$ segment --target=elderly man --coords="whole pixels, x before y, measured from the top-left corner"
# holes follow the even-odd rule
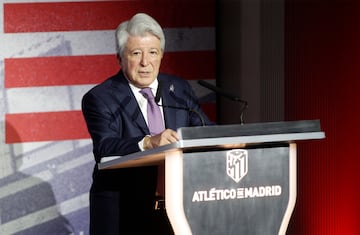
[[[159,73],[161,61],[163,57],[165,45],[165,38],[161,26],[149,15],[138,13],[128,21],[121,23],[116,31],[117,57],[122,69],[115,75],[96,86],[84,95],[82,103],[82,109],[93,144],[93,151],[96,163],[100,162],[103,157],[118,155],[124,155],[153,148],[179,140],[175,129],[187,126],[194,126],[211,123],[199,107],[197,100],[188,82],[177,77]],[[154,166],[111,170],[98,170],[95,165],[93,176],[93,181],[90,193],[90,234],[159,234],[153,219],[158,167]],[[157,103],[154,105],[154,96],[159,88]]]

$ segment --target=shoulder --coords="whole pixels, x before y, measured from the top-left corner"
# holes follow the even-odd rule
[[[158,76],[158,79],[162,82],[166,84],[172,85],[171,84],[179,86],[189,87],[190,85],[188,81],[178,76],[168,74],[164,73],[160,73]]]
[[[126,87],[127,83],[125,79],[122,77],[121,73],[119,73],[107,78],[107,79],[91,88],[90,90],[85,93],[85,96],[90,94],[100,96],[104,95],[109,94],[109,91],[115,88],[117,89],[121,89]]]

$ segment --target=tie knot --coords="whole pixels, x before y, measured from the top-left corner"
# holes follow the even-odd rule
[[[144,88],[140,90],[140,93],[147,99],[154,99],[154,96],[151,90],[151,88],[147,87],[148,88]]]

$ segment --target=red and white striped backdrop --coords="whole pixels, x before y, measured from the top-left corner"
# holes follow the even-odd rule
[[[215,81],[215,0],[144,0],[122,1],[88,1],[2,0],[0,7],[0,131],[0,234],[7,234],[22,231],[33,231],[36,225],[55,226],[53,222],[61,218],[67,220],[74,234],[87,233],[87,194],[90,183],[93,163],[91,152],[91,144],[80,109],[82,95],[93,86],[118,71],[119,67],[115,58],[114,30],[120,22],[129,18],[137,12],[145,12],[156,18],[164,28],[166,37],[166,52],[161,68],[163,72],[175,74],[191,81],[200,98],[207,97],[209,92],[196,85],[197,79]],[[3,204],[16,203],[16,198],[28,198],[29,204],[35,188],[47,183],[53,191],[41,196],[53,198],[53,203],[43,204],[23,205],[5,208]],[[215,104],[203,105],[210,117],[215,120]]]

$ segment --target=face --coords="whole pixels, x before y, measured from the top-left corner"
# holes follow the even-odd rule
[[[130,81],[134,85],[140,88],[147,87],[156,79],[159,72],[162,56],[163,58],[163,53],[160,46],[160,41],[157,37],[150,34],[146,34],[145,36],[129,36],[126,46],[120,59],[121,66],[123,71],[125,75]]]

